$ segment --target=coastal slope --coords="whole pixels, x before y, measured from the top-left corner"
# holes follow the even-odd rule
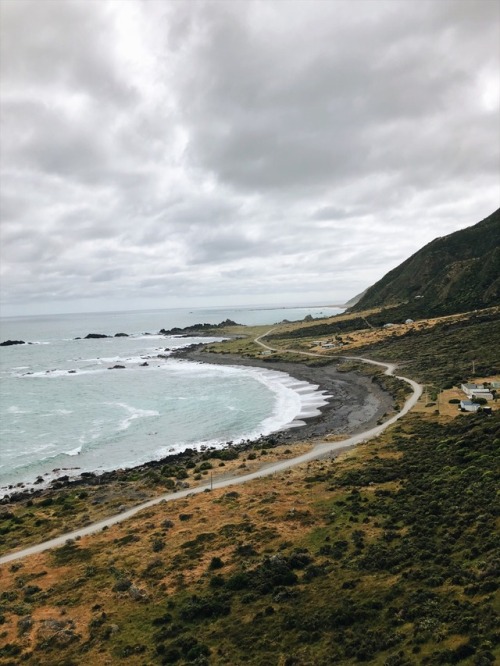
[[[456,313],[500,304],[500,208],[475,225],[432,241],[387,274],[367,290],[351,308],[352,313],[376,307],[387,307],[402,304],[411,305],[411,310],[406,311],[414,317]]]

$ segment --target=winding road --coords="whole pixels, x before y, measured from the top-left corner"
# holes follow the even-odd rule
[[[400,411],[382,424],[337,442],[319,441],[311,450],[304,454],[293,458],[271,464],[254,472],[240,476],[231,477],[208,484],[171,493],[164,494],[148,501],[144,502],[118,514],[35,545],[0,557],[0,565],[40,553],[53,548],[62,546],[67,540],[84,537],[98,532],[133,517],[139,512],[163,502],[171,501],[211,490],[216,490],[245,483],[249,481],[283,471],[290,468],[328,455],[336,451],[348,448],[376,437],[412,409],[422,394],[423,387],[411,379],[401,376],[394,375],[396,365],[375,361],[361,357],[347,356],[335,357],[355,360],[385,368],[385,374],[394,376],[410,385],[413,391]],[[254,340],[257,344],[270,351],[278,351],[261,340],[275,330],[274,327]],[[324,354],[291,350],[278,350],[282,352],[287,351],[291,353],[324,358]]]

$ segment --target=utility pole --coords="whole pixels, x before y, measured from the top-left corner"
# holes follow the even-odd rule
[[[213,474],[211,471],[210,476],[210,489],[213,490]]]
[[[475,360],[473,360],[472,363],[472,373],[474,377],[475,375]]]

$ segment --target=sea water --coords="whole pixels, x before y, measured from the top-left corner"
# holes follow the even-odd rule
[[[87,471],[102,471],[133,466],[190,448],[217,447],[267,434],[301,422],[301,418],[314,415],[327,398],[316,386],[297,381],[284,373],[258,368],[204,364],[169,357],[173,350],[190,344],[218,339],[159,335],[158,330],[204,323],[217,323],[228,318],[243,324],[273,324],[284,319],[296,320],[310,314],[314,317],[329,316],[340,311],[334,308],[258,309],[213,309],[78,314],[5,318],[0,321],[0,341],[11,339],[31,343],[0,348],[0,495],[8,492],[7,486],[22,483],[32,484],[38,476],[50,481],[55,473],[72,475]],[[100,339],[83,339],[89,332],[113,336]],[[117,333],[126,333],[128,337],[113,337]]]

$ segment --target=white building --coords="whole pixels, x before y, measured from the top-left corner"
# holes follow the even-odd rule
[[[471,399],[475,397],[479,398],[480,397],[484,398],[487,400],[493,400],[493,396],[488,388],[486,388],[482,385],[474,384],[471,383],[461,384],[461,390]]]
[[[463,411],[471,412],[475,412],[479,409],[480,405],[474,403],[470,400],[464,400],[460,401],[460,409]]]

